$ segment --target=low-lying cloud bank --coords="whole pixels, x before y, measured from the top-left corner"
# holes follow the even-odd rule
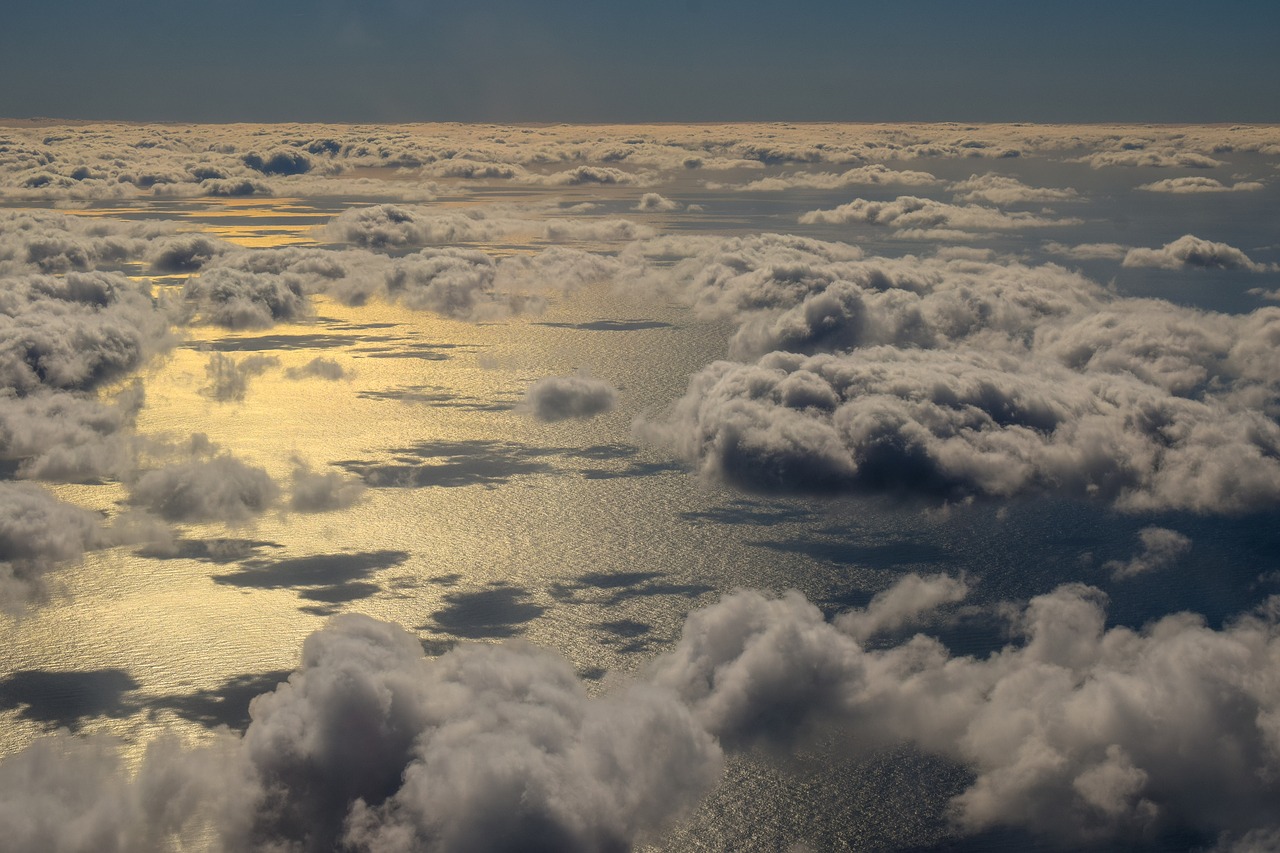
[[[664,252],[685,251],[667,277],[704,315],[737,323],[728,354],[735,360],[712,363],[693,376],[685,394],[665,415],[650,415],[636,424],[639,436],[670,448],[701,472],[753,490],[815,493],[839,491],[886,492],[938,501],[1052,492],[1105,500],[1127,511],[1178,509],[1204,513],[1245,512],[1280,504],[1280,366],[1271,356],[1280,310],[1266,307],[1244,315],[1217,314],[1154,300],[1123,298],[1063,267],[961,258],[866,258],[839,245],[764,235],[718,242],[662,242]]]
[[[111,741],[54,736],[0,763],[0,826],[13,850],[174,850],[197,839],[207,849],[394,850],[628,850],[690,812],[719,779],[724,751],[787,742],[829,731],[854,754],[905,743],[968,766],[974,781],[949,803],[954,833],[967,834],[1000,825],[1022,826],[1066,846],[1108,840],[1139,844],[1176,831],[1228,845],[1274,832],[1280,749],[1280,678],[1270,677],[1280,645],[1273,602],[1215,632],[1189,613],[1169,616],[1140,630],[1105,628],[1105,596],[1094,588],[1068,584],[1006,612],[1017,641],[987,657],[956,656],[926,634],[872,648],[867,639],[933,621],[965,597],[969,585],[960,578],[908,575],[869,604],[828,621],[795,591],[778,598],[741,590],[689,616],[677,645],[632,678],[591,699],[565,659],[527,644],[463,645],[435,659],[425,657],[417,638],[394,625],[355,615],[339,616],[304,642],[301,664],[288,680],[250,703],[251,722],[242,737],[223,732],[198,749],[163,740],[152,744],[135,770],[127,769]]]

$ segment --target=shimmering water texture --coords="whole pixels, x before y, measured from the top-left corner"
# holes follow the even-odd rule
[[[38,126],[0,126],[0,837],[10,850],[1264,850],[1280,840],[1280,265],[1280,129],[1268,127],[856,125],[490,126]]]

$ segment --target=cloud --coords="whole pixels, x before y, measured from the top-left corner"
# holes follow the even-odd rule
[[[845,354],[807,356],[775,352],[750,365],[718,361],[699,372],[665,418],[638,422],[640,437],[667,446],[705,475],[752,490],[808,493],[871,492],[920,497],[934,501],[1053,492],[1107,500],[1124,510],[1184,509],[1199,512],[1239,512],[1276,505],[1280,497],[1280,426],[1255,411],[1173,396],[1123,373],[1080,374],[1048,360],[965,350],[946,351],[872,347]]]
[[[1178,269],[1189,268],[1243,270],[1258,272],[1274,270],[1276,265],[1255,263],[1241,250],[1224,243],[1210,241],[1187,234],[1157,249],[1135,248],[1128,251],[1123,260],[1122,267],[1153,267],[1167,269]]]
[[[892,202],[857,199],[833,209],[808,211],[798,219],[803,224],[845,224],[859,222],[893,228],[901,236],[916,238],[948,239],[962,233],[971,236],[985,232],[1080,224],[1078,219],[1054,219],[1027,212],[1006,212],[976,205],[954,205],[939,201],[911,196],[900,196]]]
[[[522,643],[464,645],[434,660],[425,658],[418,639],[397,626],[356,615],[341,615],[305,640],[300,667],[282,684],[250,702],[251,722],[243,737],[221,734],[207,748],[183,749],[173,742],[154,743],[135,772],[108,741],[45,739],[0,764],[0,827],[19,849],[109,850],[174,849],[205,831],[201,849],[395,850],[456,851],[549,849],[583,851],[630,849],[691,809],[720,776],[722,751],[673,694],[638,683],[592,699],[563,657]]]
[[[1164,569],[1190,550],[1193,540],[1174,530],[1152,526],[1140,530],[1138,536],[1143,550],[1127,561],[1108,561],[1102,567],[1111,571],[1113,579],[1122,580],[1153,571]]]
[[[626,220],[565,217],[534,217],[540,211],[513,209],[473,209],[464,211],[414,208],[385,204],[371,207],[350,209],[333,218],[322,231],[330,239],[366,248],[386,250],[402,247],[474,242],[490,242],[513,237],[538,238],[553,242],[576,241],[606,242],[631,240],[654,235],[653,229]]]
[[[185,234],[161,239],[153,242],[147,256],[153,271],[164,274],[188,273],[197,271],[215,257],[232,249],[232,244],[207,235],[195,234]]]
[[[288,368],[285,372],[287,377],[291,379],[317,378],[334,381],[350,378],[350,374],[339,362],[321,356],[317,356],[301,366]]]
[[[641,211],[670,211],[679,209],[682,205],[655,192],[651,192],[643,194],[634,209]]]
[[[0,481],[0,609],[15,612],[44,598],[47,593],[45,575],[61,566],[79,561],[86,551],[106,544],[107,540],[98,515],[59,500],[45,490],[33,484]]]
[[[1029,186],[1013,177],[989,172],[980,176],[974,175],[965,180],[953,183],[948,187],[958,201],[967,203],[982,202],[1000,205],[1070,201],[1078,199],[1078,193],[1072,189],[1045,188]]]
[[[69,853],[124,853],[200,849],[215,853],[232,853],[253,848],[252,821],[261,794],[236,737],[225,732],[211,737],[208,746],[187,749],[175,740],[160,740],[150,744],[133,771],[119,745],[106,737],[78,738],[63,733],[42,739],[0,763],[0,822],[8,848],[17,851],[65,851]]]
[[[24,394],[43,389],[87,391],[125,376],[170,344],[167,317],[152,299],[149,289],[113,272],[70,272],[61,277],[35,275],[7,277],[0,299],[0,386]]]
[[[130,484],[128,501],[170,521],[243,523],[269,509],[279,497],[279,487],[264,469],[248,465],[225,452],[206,458],[195,457],[143,472]]]
[[[1201,512],[1237,512],[1274,505],[1277,494],[1276,429],[1265,413],[1280,411],[1280,368],[1264,357],[1280,313],[1267,307],[1246,315],[1215,314],[1160,301],[1123,298],[1062,267],[942,257],[865,258],[816,241],[799,242],[767,237],[719,242],[664,239],[636,245],[635,252],[686,256],[663,268],[662,279],[706,317],[736,322],[728,354],[737,360],[704,367],[666,416],[648,414],[636,424],[639,437],[666,446],[703,473],[750,489],[810,492],[871,491],[940,500],[1055,492],[1100,498],[1132,511],[1174,507]],[[1249,484],[1240,491],[1225,487],[1224,476]]]
[[[1274,721],[1280,698],[1280,682],[1257,678],[1280,644],[1276,623],[1266,613],[1244,617],[1217,632],[1189,613],[1170,615],[1138,631],[1120,627],[1105,630],[1105,595],[1082,585],[1067,585],[1033,599],[1014,614],[1013,626],[1021,641],[985,658],[953,656],[934,640],[919,636],[880,651],[867,650],[794,592],[773,600],[753,591],[738,592],[690,616],[675,649],[654,661],[649,677],[682,695],[702,723],[729,743],[784,739],[817,726],[840,733],[835,741],[854,751],[905,741],[960,762],[974,772],[973,782],[951,802],[956,829],[970,833],[1001,825],[1021,825],[1063,844],[1132,839],[1172,830],[1243,833],[1274,828],[1274,772],[1280,759]]]
[[[1002,606],[1015,641],[985,657],[955,655],[924,634],[868,649],[866,637],[899,629],[961,602],[967,584],[951,577],[906,575],[870,602],[831,621],[794,590],[778,598],[741,590],[688,615],[675,647],[653,659],[632,681],[616,681],[593,699],[562,656],[519,642],[461,645],[435,659],[425,658],[418,638],[391,624],[354,614],[339,616],[306,640],[298,670],[250,704],[251,721],[243,736],[220,734],[205,748],[159,740],[131,770],[110,740],[41,739],[0,764],[0,828],[23,849],[167,849],[201,834],[211,849],[402,850],[631,849],[691,809],[720,777],[723,749],[792,744],[811,735],[853,754],[906,743],[969,768],[970,780],[950,802],[953,827],[963,834],[1011,824],[1072,846],[1185,832],[1254,842],[1275,833],[1275,775],[1280,766],[1280,681],[1263,676],[1280,648],[1274,605],[1212,630],[1193,614],[1171,614],[1139,630],[1106,626],[1105,596],[1096,589],[1070,583],[1017,606]]]
[[[1097,260],[1102,259],[1121,260],[1125,257],[1132,247],[1114,243],[1098,243],[1080,244],[1072,246],[1057,242],[1048,242],[1043,247],[1045,252],[1080,260]]]
[[[567,376],[549,377],[534,382],[529,388],[521,406],[532,413],[535,418],[544,421],[558,421],[572,418],[585,419],[612,410],[616,404],[617,390],[609,383],[584,373]]]
[[[738,185],[707,182],[708,189],[727,189],[743,192],[771,192],[798,189],[835,189],[858,185],[893,185],[922,186],[940,183],[939,179],[928,172],[892,169],[881,164],[872,164],[853,168],[841,173],[824,172],[820,173],[799,172],[757,179],[745,184]]]
[[[335,471],[315,472],[304,462],[296,459],[292,479],[290,506],[295,510],[303,512],[322,512],[347,508],[359,502],[364,492],[363,481],[342,475]]]
[[[373,249],[382,249],[443,243],[488,241],[527,231],[530,225],[522,220],[490,218],[482,212],[435,211],[386,204],[367,207],[351,208],[334,217],[324,228],[324,234],[331,239]]]
[[[1141,185],[1137,189],[1153,192],[1180,194],[1256,191],[1264,188],[1264,184],[1257,181],[1239,181],[1231,185],[1224,184],[1216,179],[1202,176],[1189,176],[1166,179]]]
[[[0,458],[18,461],[17,474],[22,477],[65,482],[82,482],[103,478],[124,479],[134,469],[136,450],[131,427],[144,399],[141,383],[134,383],[117,395],[110,405],[80,392],[40,391],[24,396],[0,393]]]
[[[920,619],[933,613],[945,605],[957,603],[965,599],[970,589],[968,582],[963,578],[956,578],[943,574],[922,577],[913,573],[905,576],[891,587],[876,594],[865,609],[846,611],[838,616],[834,623],[841,631],[861,642],[882,633],[900,631],[906,627],[917,625]]]
[[[230,329],[255,329],[268,328],[277,322],[294,320],[309,316],[311,307],[298,281],[290,277],[259,272],[255,273],[227,267],[215,267],[187,280],[183,296],[198,308],[200,319]]]
[[[1225,165],[1222,161],[1204,154],[1167,147],[1149,149],[1143,146],[1133,148],[1096,152],[1079,158],[1075,161],[1087,163],[1094,169],[1113,167],[1148,168],[1191,168],[1206,169],[1215,168]]]

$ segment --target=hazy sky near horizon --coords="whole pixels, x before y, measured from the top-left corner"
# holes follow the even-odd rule
[[[136,0],[109,4],[69,0],[8,2],[0,32],[0,116],[183,121],[704,121],[735,120],[1190,121],[1280,122],[1280,104],[1273,95],[1280,80],[1280,7],[1264,0],[1226,0],[1222,2],[1032,3],[992,0],[963,4],[924,1],[833,3],[804,0],[785,6],[753,0],[730,5],[697,0],[661,0],[640,4],[497,0],[453,4],[420,0],[281,0],[269,3]]]

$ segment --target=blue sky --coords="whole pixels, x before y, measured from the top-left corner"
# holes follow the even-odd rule
[[[7,3],[0,35],[0,115],[151,120],[470,120],[525,121],[779,120],[1280,121],[1279,5],[1257,0],[1226,2],[1033,3],[987,0],[967,4],[925,0],[721,4],[700,0],[657,0],[642,4],[499,0],[459,3],[400,0],[273,0],[269,2],[19,0]]]

